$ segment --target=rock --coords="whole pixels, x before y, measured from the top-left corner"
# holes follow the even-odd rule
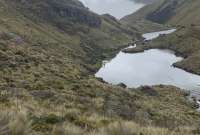
[[[120,24],[117,19],[113,16],[109,14],[103,14],[102,17],[103,15],[104,19],[108,20],[106,21],[110,20],[114,21],[116,23]]]
[[[48,90],[33,90],[35,91],[31,91],[30,93],[33,97],[43,99],[48,99],[54,96],[55,95],[52,91]]]
[[[17,44],[21,44],[23,41],[23,39],[18,35],[14,33],[10,33],[0,32],[0,39],[4,40],[8,40],[13,42]]]
[[[102,79],[104,78],[97,77],[96,79],[101,82],[103,83],[107,83]]]
[[[152,88],[154,87],[146,86],[141,86],[140,89],[140,91],[146,94],[146,95],[153,96],[159,96],[158,92],[157,91]]]
[[[116,86],[119,86],[123,88],[127,88],[127,87],[124,83],[120,83]]]
[[[89,25],[89,26],[96,27],[100,27],[101,23],[101,21],[100,17],[93,13],[87,10],[88,9],[74,7],[72,6],[67,6],[63,8],[59,7],[54,7],[55,14],[56,12],[59,16],[63,18],[68,17],[76,19],[77,21],[85,23]]]

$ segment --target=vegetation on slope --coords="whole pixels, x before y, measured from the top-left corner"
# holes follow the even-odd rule
[[[193,26],[189,27],[186,27],[188,28],[183,27],[177,30],[178,31],[170,35],[164,35],[152,41],[146,43],[142,45],[137,46],[136,48],[125,50],[125,52],[130,53],[137,52],[141,52],[147,49],[157,48],[162,49],[169,49],[175,51],[177,55],[180,55],[185,58],[185,59],[181,61],[174,64],[174,66],[176,66],[183,69],[196,74],[200,74],[200,50],[200,36],[199,38],[200,32],[200,28],[197,26]]]
[[[135,28],[142,33],[145,33],[154,31],[158,31],[163,29],[167,29],[168,26],[166,25],[160,24],[156,22],[154,22],[150,20],[146,19],[146,16],[150,13],[154,11],[162,4],[164,0],[156,0],[155,2],[148,4],[136,12],[132,14],[126,16],[121,19],[120,22],[128,26],[134,27]]]
[[[158,0],[150,4],[149,4],[138,11],[137,12],[122,18],[121,22],[125,24],[129,25],[133,27],[138,27],[136,28],[141,29],[142,32],[156,31],[154,30],[164,29],[169,26],[177,26],[182,25],[186,26],[195,25],[199,25],[200,18],[199,14],[200,10],[199,5],[200,5],[200,1],[198,0],[190,0],[192,1],[184,0]]]
[[[199,15],[200,9],[199,10],[200,1],[198,0],[193,0],[189,1],[185,0],[160,0],[150,4],[149,4],[137,12],[127,16],[122,19],[122,21],[127,23],[131,25],[134,21],[142,19],[147,20],[161,24],[183,25],[198,24],[200,23],[198,23],[200,19]]]
[[[161,6],[158,7],[160,8],[154,9],[154,11],[148,14],[147,14],[146,18],[152,21],[160,23],[165,23],[177,25],[176,24],[182,25],[199,24],[200,19],[199,15],[200,9],[199,10],[200,1],[198,0],[193,0],[189,1],[185,0],[165,0]]]
[[[113,86],[99,81],[91,74],[97,69],[99,61],[108,57],[115,51],[122,47],[127,43],[137,37],[137,33],[131,28],[127,28],[109,16],[102,17],[90,12],[84,8],[82,4],[77,1],[62,0],[58,2],[53,0],[0,0],[0,86],[0,134],[25,135],[29,134],[34,135],[54,135],[103,134],[126,134],[173,134],[177,133],[194,134],[199,134],[200,114],[195,111],[196,103],[187,100],[187,94],[179,89],[171,86],[165,86],[143,87],[136,89],[127,89],[117,86]],[[61,16],[57,9],[52,11],[55,6],[65,11],[72,6],[74,10],[73,15],[68,12]],[[83,16],[78,14],[76,10],[83,12]],[[97,25],[92,22],[96,20],[100,20]],[[61,21],[63,25],[59,25]]]
[[[182,61],[175,64],[174,65],[181,68],[193,73],[200,74],[200,65],[199,61],[200,55],[199,56],[200,46],[200,39],[199,37],[200,33],[199,22],[200,18],[199,14],[200,10],[200,1],[198,0],[186,1],[188,0],[162,0],[149,5],[148,5],[136,13],[132,15],[128,16],[123,19],[125,21],[129,24],[136,25],[132,23],[135,17],[136,21],[138,19],[142,19],[150,21],[161,24],[169,24],[174,27],[177,27],[178,31],[171,35],[162,36],[159,38],[149,43],[148,43],[144,46],[138,46],[137,48],[129,50],[126,50],[126,52],[139,52],[145,50],[143,49],[157,48],[161,48],[174,50],[177,54],[187,58]],[[151,28],[151,26],[145,25],[146,26]]]

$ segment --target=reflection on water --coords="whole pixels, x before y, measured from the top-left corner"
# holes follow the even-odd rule
[[[176,68],[173,67],[172,64],[178,61],[182,60],[182,58],[181,57],[177,57],[171,52],[166,50],[152,49],[142,53],[130,54],[128,54],[121,52],[113,59],[98,71],[96,74],[97,77],[101,77],[106,81],[113,84],[117,84],[122,82],[124,83],[129,87],[137,87],[143,85],[151,85],[164,84],[177,86],[183,88],[189,88],[200,85],[200,76],[192,74],[180,69]]]
[[[121,83],[121,82],[125,84],[129,87],[138,87],[142,85],[154,85],[163,84],[172,85],[185,89],[194,90],[198,90],[200,86],[200,76],[189,73],[181,69],[173,67],[172,64],[181,60],[183,59],[180,57],[175,56],[175,55],[172,51],[166,50],[155,49],[151,49],[141,53],[129,54],[121,52],[118,53],[117,56],[107,63],[96,73],[96,77],[100,77],[104,79],[106,81],[113,84],[117,84]],[[151,40],[157,37],[161,34],[169,34],[175,31],[177,29],[172,29],[170,30],[163,31],[144,34],[143,33],[143,37],[147,40]],[[130,47],[134,47],[136,46],[132,46]]]
[[[144,4],[134,2],[134,0],[79,0],[84,3],[83,4],[91,10],[99,14],[104,14],[108,13],[115,17],[119,19],[123,17],[136,11],[144,6]]]
[[[156,32],[147,33],[142,35],[145,39],[146,40],[151,40],[156,38],[160,36],[161,35],[166,34],[170,34],[176,31],[176,29],[171,29],[169,30],[168,30]]]

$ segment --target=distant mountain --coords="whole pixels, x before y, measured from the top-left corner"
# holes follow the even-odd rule
[[[164,1],[164,3],[159,7],[155,10],[147,15],[146,18],[152,21],[154,21],[160,23],[176,24],[185,25],[195,24],[199,24],[200,18],[200,14],[199,16],[200,10],[200,1],[198,0],[189,0],[191,1],[185,0],[167,0],[169,1]]]
[[[137,12],[131,15],[129,15],[123,18],[122,20],[127,22],[131,24],[133,22],[136,20],[141,19],[145,19],[154,22],[164,24],[173,24],[177,25],[178,24],[183,25],[198,24],[200,20],[200,14],[199,16],[200,10],[200,1],[198,0],[189,0],[191,1],[185,0],[160,0],[146,6]]]

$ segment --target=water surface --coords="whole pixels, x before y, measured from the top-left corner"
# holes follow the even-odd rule
[[[129,14],[133,13],[144,6],[145,5],[141,3],[137,3],[133,1],[135,0],[80,0],[84,5],[94,12],[95,12],[99,14],[104,14],[108,13],[115,17],[119,19]]]
[[[142,35],[145,39],[146,40],[151,40],[156,38],[160,36],[161,35],[166,34],[170,34],[176,31],[176,29],[172,29],[168,30],[162,31],[147,33]]]
[[[176,62],[180,61],[184,58],[178,57],[172,51],[166,50],[155,49],[151,49],[141,53],[130,54],[124,53],[120,51],[117,55],[117,56],[102,66],[102,68],[96,73],[96,77],[100,77],[104,79],[106,81],[112,84],[116,84],[123,83],[127,85],[129,87],[138,87],[142,85],[160,85],[158,84],[172,85],[185,89],[193,90],[197,90],[199,89],[200,81],[200,76],[193,74],[190,73],[178,68],[173,67],[172,64]],[[175,31],[177,29],[172,29],[170,30],[163,31],[144,34],[143,33],[143,37],[147,40],[151,40],[158,37],[161,34],[169,34]],[[136,46],[131,46],[134,47]]]
[[[181,57],[177,57],[174,53],[168,50],[151,49],[146,51],[142,53],[130,54],[128,54],[121,52],[113,59],[109,62],[104,65],[96,74],[97,77],[101,77],[106,81],[113,84],[118,84],[122,82],[128,86],[129,87],[138,87],[142,85],[156,85],[161,84],[172,85],[177,86],[181,88],[193,88],[198,87],[198,84],[200,84],[200,76],[192,74],[178,68],[173,67],[172,64],[178,61],[182,60],[182,58]]]

